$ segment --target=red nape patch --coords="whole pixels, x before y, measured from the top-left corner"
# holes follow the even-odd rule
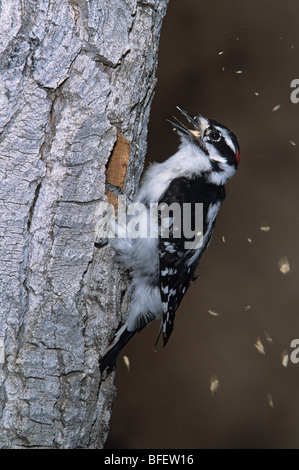
[[[237,164],[239,165],[240,161],[240,154],[237,150],[236,155]]]

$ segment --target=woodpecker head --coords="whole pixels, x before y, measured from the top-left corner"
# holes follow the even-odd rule
[[[179,134],[184,143],[197,147],[200,158],[207,159],[210,163],[208,171],[210,181],[217,184],[223,184],[234,174],[238,167],[240,160],[240,151],[237,139],[233,133],[225,126],[216,121],[204,117],[200,115],[193,117],[187,112],[177,106],[177,108],[195,129],[190,129],[175,118],[177,122],[168,121]]]

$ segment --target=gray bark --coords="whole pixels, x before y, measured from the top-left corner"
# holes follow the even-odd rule
[[[112,376],[101,383],[97,360],[126,311],[126,281],[118,271],[109,248],[96,249],[94,245],[99,203],[105,199],[105,167],[115,147],[119,132],[130,145],[126,191],[132,194],[138,185],[146,149],[147,125],[155,81],[159,35],[167,1],[102,0],[0,0],[0,208],[1,257],[0,272],[1,286],[0,303],[0,447],[5,448],[40,447],[51,448],[101,448],[106,440],[115,389]]]

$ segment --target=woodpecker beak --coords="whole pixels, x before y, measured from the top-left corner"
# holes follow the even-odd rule
[[[196,139],[197,140],[201,138],[201,132],[200,134],[199,124],[196,120],[196,118],[194,118],[186,111],[177,106],[177,108],[187,120],[189,123],[193,125],[194,129],[190,129],[182,123],[174,116],[172,117],[178,122],[172,122],[174,121],[167,120],[172,126],[174,131],[176,131],[183,135],[191,137]]]
[[[174,131],[176,131],[183,137],[188,137],[191,142],[196,145],[199,146],[202,151],[206,154],[208,154],[205,143],[203,139],[202,130],[204,118],[200,115],[193,117],[186,111],[177,106],[177,108],[187,120],[194,128],[194,130],[189,128],[183,124],[175,117],[173,118],[178,122],[172,122],[174,121],[167,120],[172,126]]]

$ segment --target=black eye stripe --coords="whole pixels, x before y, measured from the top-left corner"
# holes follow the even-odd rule
[[[212,143],[216,149],[217,149],[219,154],[226,159],[227,163],[232,166],[237,166],[237,162],[235,153],[227,143],[222,139],[221,141]]]

